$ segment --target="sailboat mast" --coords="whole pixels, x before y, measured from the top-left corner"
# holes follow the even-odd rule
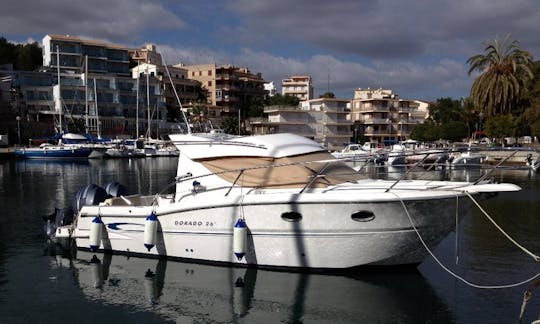
[[[150,105],[150,101],[149,92],[150,94],[149,87],[149,76],[148,65],[148,61],[147,59],[146,68],[146,89],[147,109],[147,132],[146,137],[149,138],[151,137],[151,126]]]
[[[139,91],[140,71],[139,69],[140,65],[140,61],[138,60],[137,72],[136,91],[136,138],[140,137],[139,136]]]
[[[62,120],[62,110],[61,91],[60,72],[60,63],[59,46],[56,46],[56,50],[57,50],[56,54],[57,58],[57,82],[58,86],[59,104],[59,123],[60,133],[64,132],[63,131]]]
[[[85,130],[86,134],[89,134],[89,122],[88,113],[89,115],[88,106],[88,89],[87,85],[88,81],[88,57],[89,56],[85,55],[85,72],[84,76],[85,92]]]
[[[95,107],[96,125],[98,138],[101,138],[100,126],[98,110],[98,100],[97,89],[96,80],[94,77],[94,89],[95,103]]]
[[[173,91],[177,100],[177,102],[180,108],[180,111],[182,114],[183,119],[186,125],[187,131],[188,134],[192,134],[191,127],[189,124],[187,117],[183,109],[181,101],[179,98],[178,93],[175,86],[167,66],[167,62],[166,64],[165,59],[162,55],[162,60]]]

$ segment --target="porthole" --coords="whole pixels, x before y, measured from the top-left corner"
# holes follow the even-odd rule
[[[281,218],[286,221],[291,222],[297,222],[301,220],[302,219],[302,215],[300,213],[291,211],[293,212],[286,212],[281,215]]]
[[[358,211],[352,214],[351,216],[352,220],[360,222],[364,222],[371,221],[376,218],[375,217],[374,213],[370,211],[362,210],[364,211]]]

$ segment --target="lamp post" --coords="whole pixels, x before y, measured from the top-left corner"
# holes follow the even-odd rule
[[[21,118],[20,116],[16,116],[17,126],[18,142],[18,146],[21,146],[21,140],[20,123]]]

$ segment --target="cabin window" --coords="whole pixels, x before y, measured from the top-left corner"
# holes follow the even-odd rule
[[[375,216],[373,212],[369,211],[361,210],[363,211],[358,211],[352,214],[351,216],[352,220],[360,222],[364,222],[371,221],[375,219]]]
[[[291,222],[297,222],[301,220],[302,219],[302,215],[301,214],[297,212],[292,211],[290,212],[286,212],[281,215],[281,218],[286,221]]]

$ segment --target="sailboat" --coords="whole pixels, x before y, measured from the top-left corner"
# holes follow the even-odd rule
[[[172,143],[171,141],[167,141],[158,139],[152,139],[151,134],[151,128],[152,120],[157,109],[157,106],[155,106],[151,114],[150,104],[149,77],[148,64],[145,71],[146,77],[146,92],[147,114],[147,128],[144,141],[144,145],[143,149],[145,157],[176,157],[180,155],[176,147]],[[158,134],[159,132],[159,126],[158,128]]]
[[[15,156],[19,158],[30,159],[80,159],[89,158],[94,152],[94,148],[87,146],[80,142],[76,142],[74,137],[64,133],[62,125],[63,114],[62,107],[60,69],[59,49],[57,45],[57,83],[58,99],[57,104],[59,111],[59,124],[58,133],[50,140],[55,142],[53,143],[44,143],[37,147],[23,147],[15,150]]]

